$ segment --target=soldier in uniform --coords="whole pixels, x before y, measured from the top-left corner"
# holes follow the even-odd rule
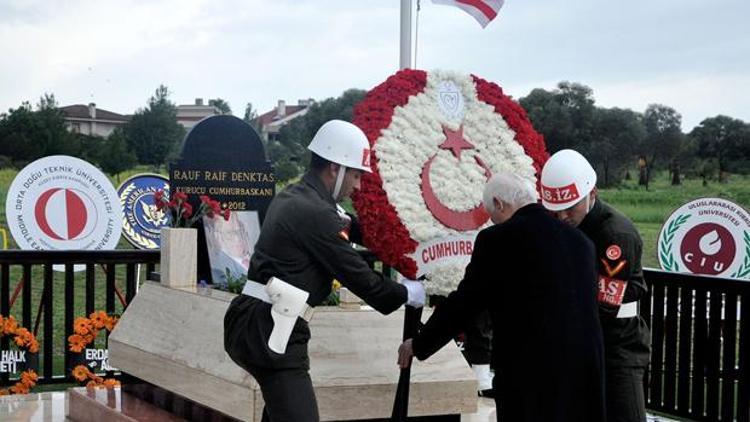
[[[588,161],[578,152],[571,150],[561,150],[550,157],[543,169],[541,179],[543,204],[559,218],[584,232],[595,243],[599,286],[598,301],[605,346],[607,415],[609,422],[641,422],[646,420],[643,377],[650,358],[650,334],[646,323],[639,315],[638,302],[647,291],[641,267],[642,241],[637,230],[629,219],[597,197],[596,182],[596,173]]]
[[[224,341],[227,354],[258,381],[265,401],[263,421],[280,422],[319,421],[318,409],[309,373],[308,342],[311,336],[308,324],[313,308],[329,296],[334,277],[379,312],[388,314],[406,303],[412,306],[422,306],[426,295],[420,282],[405,280],[399,284],[373,271],[351,246],[349,234],[355,234],[356,221],[338,211],[337,204],[359,188],[361,173],[370,171],[369,161],[370,153],[369,144],[363,132],[351,123],[334,119],[324,124],[318,131],[308,147],[312,154],[310,169],[299,182],[288,187],[274,198],[269,207],[248,271],[248,281],[242,294],[232,301],[224,318]]]
[[[496,374],[493,381],[498,420],[513,422],[604,422],[604,362],[602,336],[596,301],[596,272],[593,244],[582,233],[551,216],[537,201],[537,194],[533,184],[509,173],[496,173],[488,182],[484,192],[484,203],[495,225],[481,231],[477,236],[470,262],[459,285],[433,313],[419,334],[400,345],[398,364],[407,368],[413,355],[422,360],[434,354],[485,310],[489,312],[494,332],[490,363]]]

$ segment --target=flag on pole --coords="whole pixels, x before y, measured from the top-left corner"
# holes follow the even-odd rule
[[[504,5],[504,0],[432,0],[433,3],[438,4],[449,5],[458,7],[468,13],[478,21],[483,28],[487,26],[497,15],[500,9]]]

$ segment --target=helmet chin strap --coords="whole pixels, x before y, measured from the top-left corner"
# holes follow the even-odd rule
[[[338,202],[338,198],[343,182],[347,167],[341,164],[338,171],[337,176],[332,195],[335,202]]]
[[[586,215],[590,212],[594,205],[595,204],[595,200],[591,200],[591,195],[589,192],[588,196],[587,194],[585,199],[586,203]]]

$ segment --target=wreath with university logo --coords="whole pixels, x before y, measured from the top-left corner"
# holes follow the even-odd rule
[[[739,268],[730,277],[745,279],[750,275],[750,234],[746,230],[743,234],[743,237],[745,249],[745,258],[743,262]]]
[[[500,171],[511,172],[538,186],[537,176],[548,156],[542,136],[534,130],[523,108],[505,95],[499,86],[475,76],[443,71],[429,72],[407,69],[398,72],[370,91],[362,102],[355,107],[353,122],[365,132],[371,147],[369,158],[373,172],[363,176],[360,190],[352,198],[361,223],[364,243],[387,264],[411,279],[425,275],[425,286],[429,294],[446,295],[455,288],[462,277],[478,231],[490,224],[481,197],[485,182],[493,174]]]
[[[22,361],[26,363],[27,369],[21,372],[18,383],[6,389],[0,389],[0,396],[14,394],[28,394],[36,384],[38,376],[35,370],[29,368],[32,357],[36,358],[39,350],[39,343],[33,334],[28,329],[21,327],[13,316],[6,317],[0,316],[0,328],[3,336],[13,336],[13,342],[19,349],[18,353],[24,353]],[[15,356],[11,350],[7,350],[8,357]],[[12,366],[16,365],[17,360],[13,359]],[[29,353],[28,359],[24,354]]]
[[[115,315],[109,315],[103,311],[96,311],[90,314],[88,318],[84,317],[79,317],[74,320],[74,334],[68,337],[69,349],[71,352],[79,354],[79,358],[82,358],[87,346],[93,343],[101,330],[105,330],[110,333],[117,324],[119,317]],[[84,364],[74,366],[70,374],[78,381],[82,383],[86,382],[86,386],[91,388],[98,387],[112,388],[120,385],[119,381],[112,378],[106,379],[97,375]]]
[[[671,221],[665,229],[660,241],[660,247],[661,245],[659,256],[663,268],[668,271],[678,272],[680,267],[672,252],[672,248],[675,235],[682,225],[684,225],[690,217],[690,214],[681,214]]]

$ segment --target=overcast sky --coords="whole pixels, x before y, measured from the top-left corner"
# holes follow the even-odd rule
[[[273,108],[279,98],[295,105],[300,98],[322,99],[339,95],[348,88],[370,89],[397,70],[399,53],[399,0],[198,0],[100,1],[0,0],[0,110],[4,111],[27,100],[35,104],[44,91],[54,93],[60,105],[96,103],[97,107],[127,115],[144,106],[159,84],[167,85],[176,104],[191,104],[195,98],[223,98],[229,102],[235,115],[241,116],[248,101],[263,113]],[[552,88],[561,80],[581,82],[591,87],[598,105],[643,111],[650,102],[670,105],[683,115],[683,127],[687,132],[704,118],[724,114],[750,122],[750,0],[640,0],[618,1],[588,0],[507,0],[497,19],[484,29],[464,11],[423,0],[419,20],[417,68],[448,69],[471,73],[500,84],[515,99],[527,95],[533,87]]]

